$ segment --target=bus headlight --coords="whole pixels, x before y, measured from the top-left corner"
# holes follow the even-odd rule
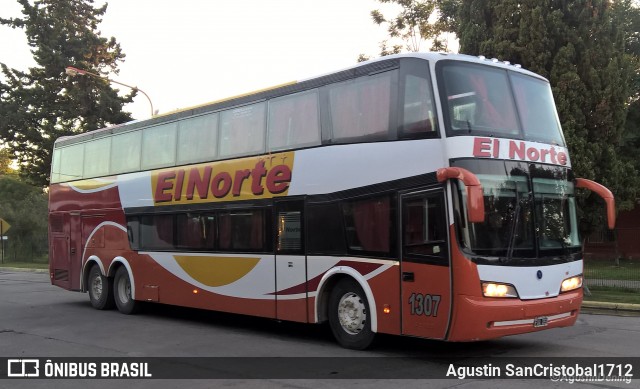
[[[515,298],[519,297],[514,286],[509,284],[496,283],[490,282],[483,282],[482,287],[483,295],[486,297],[496,297]]]
[[[576,276],[568,278],[564,280],[563,281],[561,285],[561,293],[577,289],[581,287],[583,282],[583,278],[580,274],[580,276]]]

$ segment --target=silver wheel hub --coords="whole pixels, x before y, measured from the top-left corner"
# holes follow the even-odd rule
[[[359,333],[365,326],[367,317],[366,306],[360,297],[356,294],[352,292],[349,292],[342,296],[338,304],[338,317],[341,327],[348,333],[354,335]]]

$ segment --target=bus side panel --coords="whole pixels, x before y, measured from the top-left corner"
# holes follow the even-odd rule
[[[129,254],[128,257],[135,281],[136,289],[136,300],[156,301],[167,304],[273,318],[276,318],[276,298],[274,293],[275,281],[273,274],[274,264],[273,255],[255,255],[251,256],[198,253],[191,255],[174,252],[153,252],[141,254]],[[141,295],[137,296],[137,291],[141,291]],[[272,270],[269,274],[264,269]]]
[[[116,177],[111,177],[98,182],[95,180],[85,180],[62,184],[54,184],[50,186],[49,195],[49,212],[73,211],[88,210],[113,209],[122,209],[118,189],[115,183]]]
[[[122,211],[105,211],[104,216],[92,215],[83,218],[84,240],[83,259],[85,263],[91,255],[99,258],[110,277],[116,274],[114,260],[127,263],[131,270],[135,289],[135,300],[154,301],[168,304],[275,318],[275,281],[273,273],[274,265],[273,255],[238,255],[208,254],[188,255],[175,252],[139,254],[131,250],[125,226],[125,219]],[[252,271],[252,267],[241,265],[252,260],[259,262],[263,269],[270,269],[272,273],[268,274],[256,270],[252,275],[256,280],[252,285],[258,284],[266,293],[254,293],[254,298],[243,296],[225,295],[207,290],[207,282],[222,282],[221,287],[240,280]],[[193,265],[188,259],[203,263]],[[189,271],[197,278],[191,280]],[[263,277],[256,277],[257,272]],[[179,264],[186,259],[187,263]],[[162,260],[163,266],[157,260]],[[182,278],[175,275],[181,274]]]
[[[301,322],[307,322],[307,306],[306,257],[302,255],[276,255],[276,279],[277,319],[282,320]]]
[[[328,306],[329,295],[336,280],[345,277],[351,278],[362,284],[364,289],[370,289],[374,300],[369,302],[373,309],[374,304],[378,325],[377,332],[393,334],[399,334],[400,324],[399,266],[397,261],[387,260],[373,260],[358,258],[344,258],[328,256],[314,256],[308,258],[308,277],[307,288],[309,295],[307,302],[308,322],[313,323],[326,320],[331,310]],[[384,311],[385,305],[389,308],[390,312],[386,315]]]
[[[402,334],[433,339],[445,339],[449,322],[451,297],[450,272],[449,267],[421,263],[403,262],[402,267],[403,274],[411,273],[414,278],[409,282],[405,281],[402,284]]]
[[[136,296],[136,300],[152,300],[157,297],[159,303],[202,309],[257,316],[271,318],[275,318],[275,297],[270,297],[263,299],[255,299],[239,297],[227,296],[211,292],[197,287],[172,274],[144,254],[131,263],[137,290],[143,291],[140,296]],[[136,279],[136,274],[140,274],[140,280]]]
[[[180,306],[273,318],[275,318],[275,296],[267,296],[263,299],[228,296],[208,291],[182,279],[168,271],[149,255],[145,254],[139,254],[131,250],[118,248],[128,243],[125,232],[109,225],[102,227],[105,231],[105,248],[87,248],[85,256],[87,258],[94,255],[100,258],[105,269],[111,269],[108,275],[113,276],[116,267],[121,265],[112,262],[122,260],[116,258],[120,257],[124,259],[131,269],[131,275],[134,286],[136,300],[161,303]]]
[[[401,317],[400,284],[400,279],[399,266],[392,266],[380,274],[368,280],[371,289],[375,298],[377,318],[377,332],[396,335],[400,335]],[[389,313],[384,312],[385,307],[389,308]]]

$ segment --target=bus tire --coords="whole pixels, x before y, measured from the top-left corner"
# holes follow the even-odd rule
[[[100,268],[97,264],[94,264],[90,270],[88,278],[88,291],[91,304],[95,309],[104,310],[112,309],[114,305],[113,286],[112,281],[109,277],[102,275]]]
[[[113,288],[113,293],[116,307],[122,314],[133,314],[137,313],[140,307],[140,303],[134,300],[131,295],[131,281],[127,270],[123,265],[117,269],[114,279]]]
[[[329,302],[329,321],[332,332],[338,343],[342,346],[350,349],[363,350],[370,346],[373,341],[375,334],[371,331],[370,310],[369,303],[363,290],[359,284],[351,279],[342,279],[335,286],[330,293]]]

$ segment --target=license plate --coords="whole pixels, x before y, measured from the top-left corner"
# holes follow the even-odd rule
[[[533,324],[534,327],[543,327],[548,325],[548,317],[544,316],[540,317],[538,317],[534,319]]]

